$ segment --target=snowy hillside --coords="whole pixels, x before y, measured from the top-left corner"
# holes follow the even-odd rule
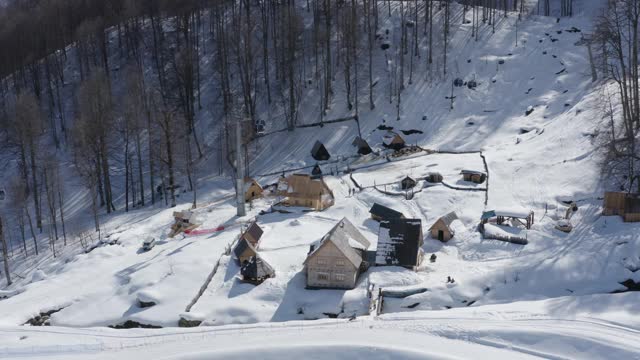
[[[51,358],[164,358],[179,359],[246,358],[259,348],[261,358],[303,357],[308,358],[471,358],[481,354],[498,358],[634,358],[640,351],[639,293],[609,294],[626,289],[623,280],[640,281],[640,226],[602,215],[602,198],[607,182],[601,178],[603,114],[602,92],[606,84],[592,83],[587,48],[578,44],[584,32],[590,32],[598,1],[577,1],[577,15],[560,19],[529,15],[516,24],[516,14],[499,20],[494,32],[484,27],[477,42],[472,36],[470,24],[456,24],[452,31],[448,76],[428,72],[421,57],[414,78],[403,93],[399,120],[395,103],[388,102],[389,70],[392,64],[376,58],[376,109],[368,110],[367,99],[361,99],[359,119],[281,132],[285,122],[271,121],[266,133],[249,144],[249,174],[263,185],[276,183],[282,174],[311,171],[316,162],[309,153],[316,139],[324,143],[332,158],[319,164],[335,197],[335,205],[321,212],[306,212],[299,208],[270,212],[279,198],[273,193],[251,203],[246,217],[236,217],[233,185],[228,175],[218,175],[214,145],[219,127],[207,110],[198,114],[198,126],[204,133],[208,152],[197,173],[200,206],[194,211],[203,230],[224,226],[224,230],[205,234],[168,236],[175,211],[188,209],[192,200],[186,192],[175,209],[159,205],[103,216],[104,232],[111,242],[84,254],[79,247],[63,248],[55,259],[47,249],[39,256],[11,264],[17,281],[2,290],[0,304],[0,357]],[[423,222],[425,262],[415,271],[397,267],[373,267],[363,274],[353,290],[306,290],[303,264],[310,247],[346,216],[376,249],[379,224],[370,218],[369,209],[377,202]],[[277,274],[258,286],[239,281],[239,266],[229,251],[247,222],[254,220],[265,230],[258,250]],[[534,211],[535,223],[526,233],[527,246],[486,239],[477,230],[483,211],[500,209]],[[90,226],[88,195],[77,178],[65,180],[69,221]],[[369,314],[368,286],[397,290],[427,289],[407,297],[386,299],[382,315]],[[394,158],[382,145],[382,137],[390,126],[422,151]],[[459,220],[454,238],[445,244],[429,236],[429,229],[440,217],[455,210]],[[318,122],[318,89],[305,88],[301,108],[302,123]],[[555,227],[572,201],[578,205],[569,234]],[[358,157],[351,141],[361,134],[376,153]],[[488,180],[480,185],[462,179],[461,170],[487,171]],[[396,15],[384,19],[381,29],[391,29],[383,41],[398,42]],[[407,176],[420,180],[411,197],[399,188],[399,181]],[[353,115],[339,103],[331,107],[325,121]],[[45,314],[51,329],[21,326]],[[155,247],[146,253],[139,246],[148,235],[158,239]],[[197,329],[176,329],[181,319],[202,322]],[[440,172],[444,182],[433,185],[423,180],[430,172]],[[159,329],[108,329],[128,324]],[[457,77],[478,86],[451,86]],[[336,100],[345,95],[337,88]],[[463,7],[455,3],[456,15]]]

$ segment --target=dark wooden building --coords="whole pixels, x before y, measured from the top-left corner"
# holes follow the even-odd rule
[[[422,244],[423,246],[423,235],[420,219],[395,219],[387,221],[381,221],[378,236],[378,243],[376,253],[375,262],[377,266],[399,266],[415,270],[420,265],[423,255]]]
[[[316,141],[311,151],[311,154],[314,159],[318,161],[324,161],[329,160],[331,156],[326,148],[320,141]]]
[[[372,149],[366,141],[360,137],[356,137],[353,142],[352,145],[356,147],[358,149],[357,152],[360,155],[366,155],[372,153]]]
[[[416,186],[417,182],[415,180],[408,176],[406,176],[401,182],[401,188],[404,190],[408,190]]]
[[[311,172],[311,177],[315,179],[320,178],[324,175],[323,174],[319,164],[316,164],[313,168]]]
[[[432,183],[440,183],[443,181],[443,177],[440,173],[436,172],[432,172],[428,174],[426,178],[425,178],[427,182]]]
[[[640,222],[640,194],[636,194],[623,192],[605,192],[603,215],[607,216],[618,215],[622,217],[625,222]]]
[[[260,239],[263,234],[263,230],[256,222],[252,222],[249,226],[241,235],[241,239],[247,240],[250,244],[256,248],[259,246]]]
[[[258,254],[249,258],[247,262],[241,267],[241,274],[243,281],[258,285],[265,281],[266,279],[275,277],[275,270],[262,258]]]
[[[485,182],[487,177],[485,173],[479,171],[469,170],[462,170],[461,173],[463,176],[463,180],[480,184]]]
[[[392,131],[387,131],[387,132],[383,137],[383,145],[387,148],[397,150],[399,150],[405,147],[405,140],[398,134]]]

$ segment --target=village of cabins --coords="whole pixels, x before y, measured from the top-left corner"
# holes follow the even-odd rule
[[[397,266],[417,271],[423,260],[424,254],[422,249],[424,242],[421,219],[406,218],[401,212],[374,202],[369,211],[372,219],[379,223],[377,249],[370,249],[371,244],[348,218],[342,218],[320,239],[311,245],[303,264],[307,289],[353,289],[357,284],[360,276],[371,266]],[[320,165],[316,164],[308,174],[296,173],[281,177],[277,184],[273,184],[269,193],[253,178],[244,178],[244,200],[249,202],[269,194],[278,198],[278,206],[307,208],[311,211],[322,211],[334,205],[335,199],[334,194],[324,180]],[[531,228],[535,219],[533,211],[518,209],[494,209],[482,212],[477,228],[484,238],[505,241],[522,245],[527,245],[526,230]],[[256,285],[276,276],[274,268],[260,255],[259,248],[263,230],[256,220],[242,230],[231,251],[240,266],[240,274],[243,281]],[[621,216],[625,222],[640,222],[640,194],[617,192],[605,192],[603,216]],[[461,221],[455,212],[450,212],[438,218],[427,231],[432,239],[447,242],[455,236],[456,223]],[[392,131],[388,131],[383,137],[383,146],[393,152],[390,156],[403,156],[417,151],[408,146],[400,135]],[[199,226],[193,213],[189,211],[174,212],[175,222],[171,228],[170,238],[181,232],[189,233]],[[437,172],[430,172],[421,180],[406,176],[397,185],[409,194],[423,179],[426,187],[443,182],[443,176]],[[557,222],[556,229],[566,232],[572,231],[571,217],[578,209],[576,202],[570,202],[562,219]],[[488,173],[463,169],[460,173],[462,182],[481,184],[487,181]],[[311,156],[319,162],[329,160],[331,155],[324,145],[318,141],[311,148]],[[357,136],[353,142],[359,155],[367,155],[374,152],[364,139]],[[435,255],[431,255],[431,261],[435,261]]]

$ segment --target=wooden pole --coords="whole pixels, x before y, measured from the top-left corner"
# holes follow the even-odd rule
[[[3,256],[4,264],[5,275],[7,280],[7,286],[11,285],[12,283],[10,275],[9,263],[8,254],[8,250],[6,240],[4,236],[2,219],[0,216],[0,241],[2,244],[2,252]]]

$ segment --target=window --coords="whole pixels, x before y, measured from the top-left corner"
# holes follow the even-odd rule
[[[335,280],[338,281],[344,281],[345,279],[345,274],[340,273],[336,273],[334,276]]]
[[[327,265],[327,260],[323,258],[318,258],[317,261],[317,265]]]
[[[335,265],[339,267],[341,267],[345,266],[345,261],[341,259],[337,260],[336,259]]]
[[[320,281],[329,281],[329,275],[328,273],[324,273],[320,272],[321,273],[317,273],[317,280]]]

